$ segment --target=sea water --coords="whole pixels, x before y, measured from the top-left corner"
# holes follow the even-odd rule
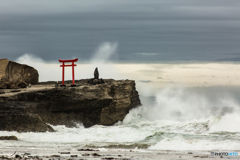
[[[224,151],[228,150],[232,151],[240,149],[240,89],[236,87],[197,87],[193,88],[173,87],[166,87],[159,90],[155,95],[148,97],[140,96],[143,106],[131,110],[122,122],[118,122],[112,126],[106,126],[96,125],[89,128],[84,128],[80,122],[76,122],[78,127],[74,128],[68,128],[62,125],[52,126],[56,132],[36,133],[30,132],[24,133],[0,131],[0,136],[7,136],[14,135],[18,137],[19,141],[0,141],[0,148],[19,148],[23,147],[32,148],[90,148],[113,149],[123,149],[156,150],[219,150]]]

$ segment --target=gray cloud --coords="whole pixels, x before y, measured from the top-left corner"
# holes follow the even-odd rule
[[[97,47],[102,43],[107,41],[112,42],[118,42],[118,61],[123,62],[147,62],[170,61],[217,61],[221,60],[230,61],[235,61],[235,58],[228,55],[239,53],[240,33],[240,2],[233,0],[228,1],[222,0],[205,1],[200,0],[194,1],[190,0],[176,1],[145,1],[141,0],[137,1],[112,1],[108,0],[90,1],[75,0],[71,1],[59,1],[55,0],[51,1],[38,1],[24,0],[20,2],[16,0],[10,1],[0,0],[0,52],[1,58],[15,59],[25,53],[31,53],[40,57],[46,60],[54,60],[59,58],[66,59],[74,57],[78,57],[80,61],[89,60],[93,55]]]

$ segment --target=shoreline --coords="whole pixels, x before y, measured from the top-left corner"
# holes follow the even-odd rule
[[[77,160],[81,159],[88,160],[130,160],[141,159],[146,160],[144,159],[152,160],[167,159],[178,160],[182,159],[186,160],[199,159],[203,160],[206,159],[240,159],[240,156],[211,156],[211,151],[203,150],[156,150],[134,149],[108,149],[102,148],[98,149],[94,148],[89,149],[71,148],[36,148],[33,146],[26,147],[6,147],[0,149],[0,159],[11,159],[18,158],[46,160],[60,159]],[[234,152],[239,152],[238,150]]]

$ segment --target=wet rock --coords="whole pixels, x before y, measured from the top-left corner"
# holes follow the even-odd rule
[[[27,132],[44,132],[49,131],[53,132],[54,130],[48,125],[44,122],[42,121],[41,117],[37,114],[28,113],[23,109],[18,108],[14,108],[14,106],[8,106],[11,105],[18,105],[13,103],[15,102],[6,103],[4,104],[0,102],[0,107],[1,105],[0,112],[1,112],[0,117],[0,130],[10,131]],[[22,106],[20,103],[20,107]]]
[[[78,149],[78,151],[99,151],[99,150],[87,149]]]
[[[0,136],[0,140],[17,140],[19,139],[15,136]]]
[[[70,152],[60,152],[60,154],[70,154]]]
[[[71,157],[78,157],[78,155],[71,155]]]
[[[22,157],[19,155],[15,155],[15,158],[17,158],[21,159]]]
[[[28,156],[32,154],[30,153],[25,152],[24,155],[28,155]]]
[[[105,158],[101,158],[101,160],[114,160],[116,158],[110,157],[103,157]]]
[[[96,153],[92,153],[92,156],[99,157],[97,156],[102,156]]]
[[[60,155],[52,155],[49,157],[60,157]]]

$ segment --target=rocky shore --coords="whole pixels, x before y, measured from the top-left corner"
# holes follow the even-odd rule
[[[75,149],[77,148],[64,150],[60,149],[39,149],[31,150],[26,148],[23,150],[18,150],[18,151],[10,149],[3,149],[0,153],[0,159],[7,160],[25,159],[26,160],[55,160],[53,159],[72,160],[137,160],[135,159],[143,160],[147,159],[148,160],[159,160],[163,159],[180,160],[195,160],[202,159],[200,160],[215,159],[239,159],[239,156],[211,156],[210,151],[181,151],[169,150],[151,151],[132,149],[134,150],[114,149]]]
[[[88,83],[89,79],[84,79],[75,81],[76,86],[71,88],[71,82],[65,82],[66,87],[60,87],[60,83],[52,82],[44,82],[33,85],[29,88],[11,89],[0,89],[0,130],[8,131],[29,132],[39,132],[54,131],[50,125],[65,125],[69,127],[75,127],[76,122],[81,123],[86,127],[90,127],[95,124],[104,125],[112,125],[117,122],[123,120],[126,114],[133,108],[140,106],[141,104],[138,93],[135,87],[135,81],[131,80],[122,80],[104,79],[105,83],[93,85]]]

